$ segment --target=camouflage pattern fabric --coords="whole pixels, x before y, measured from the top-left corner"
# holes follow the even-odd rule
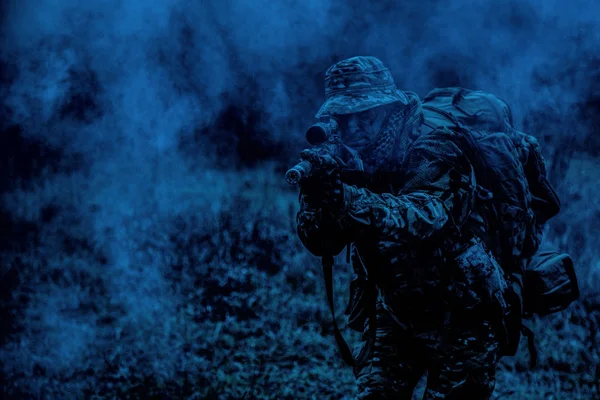
[[[460,149],[443,136],[450,133],[444,129],[420,136],[411,144],[407,157],[407,162],[398,169],[403,175],[403,183],[397,196],[391,193],[377,193],[365,188],[347,186],[344,211],[340,217],[348,219],[361,233],[375,234],[378,241],[391,242],[395,244],[409,244],[431,238],[435,236],[439,237],[446,231],[463,224],[469,216],[474,199],[475,184],[473,172]]]
[[[388,312],[378,303],[377,312],[377,329],[375,346],[366,364],[354,369],[358,387],[357,399],[383,399],[410,400],[415,387],[423,375],[427,372],[427,383],[424,400],[445,399],[489,399],[493,392],[495,383],[495,368],[498,356],[498,347],[492,323],[480,317],[471,319],[467,313],[461,320],[456,319],[450,323],[447,329],[439,329],[410,332],[400,329]],[[355,357],[363,350],[362,345],[355,348]]]
[[[390,72],[378,58],[367,56],[359,56],[340,61],[329,68],[325,75],[325,87],[326,101],[316,114],[317,118],[330,114],[348,114],[360,112],[375,107],[400,102],[407,106],[408,100],[405,94],[396,88],[394,81]]]

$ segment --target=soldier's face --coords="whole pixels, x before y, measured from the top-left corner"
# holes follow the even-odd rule
[[[336,116],[339,126],[341,139],[346,145],[358,150],[362,149],[371,143],[376,137],[382,128],[385,122],[386,114],[384,107],[377,107],[358,113]]]

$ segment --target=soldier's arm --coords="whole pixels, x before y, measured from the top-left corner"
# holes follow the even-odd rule
[[[459,148],[443,134],[436,132],[418,138],[407,155],[406,181],[399,193],[376,194],[366,189],[352,186],[345,186],[345,208],[341,217],[349,222],[361,237],[404,243],[409,243],[427,238],[442,231],[450,225],[462,225],[470,213],[476,184],[472,168]]]

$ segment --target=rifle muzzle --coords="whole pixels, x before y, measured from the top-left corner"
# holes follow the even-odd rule
[[[305,160],[301,161],[293,167],[288,170],[285,175],[286,181],[291,185],[297,185],[302,178],[308,176],[312,169],[312,164],[308,161]]]

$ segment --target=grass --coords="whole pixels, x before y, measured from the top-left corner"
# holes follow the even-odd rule
[[[4,206],[13,211],[13,219],[36,226],[35,239],[28,250],[4,254],[4,263],[10,267],[10,296],[5,296],[2,307],[12,310],[11,327],[0,350],[4,380],[0,386],[2,398],[86,399],[351,399],[355,391],[352,371],[344,365],[337,352],[318,259],[304,249],[295,234],[296,193],[287,186],[277,168],[267,165],[239,173],[206,170],[193,176],[162,171],[135,180],[135,167],[115,182],[110,177],[77,175],[53,176],[39,184],[5,195]],[[592,160],[572,162],[564,212],[552,223],[547,242],[574,255],[581,281],[583,298],[564,312],[530,321],[540,350],[539,367],[529,369],[525,342],[516,356],[504,359],[499,368],[495,396],[500,399],[591,399],[599,397],[600,365],[600,301],[596,283],[600,269],[594,240],[598,235],[599,208],[588,203],[598,191]],[[348,296],[347,285],[352,271],[341,256],[334,275],[336,309],[340,316]],[[359,336],[345,329],[346,340],[354,344]],[[424,380],[415,394],[422,393]]]

